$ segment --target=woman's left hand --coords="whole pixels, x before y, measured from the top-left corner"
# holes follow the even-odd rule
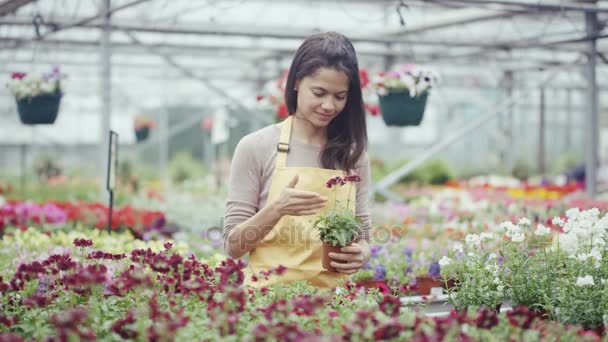
[[[351,274],[355,273],[358,271],[367,263],[371,255],[371,249],[369,244],[364,240],[353,243],[351,245],[341,248],[341,253],[329,253],[329,257],[335,261],[330,261],[330,265],[336,269],[338,273]]]

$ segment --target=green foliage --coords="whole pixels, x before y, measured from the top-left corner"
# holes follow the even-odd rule
[[[524,160],[520,159],[515,162],[515,163],[512,170],[512,176],[520,180],[526,180],[533,175],[534,172],[532,168],[528,162]]]
[[[174,183],[182,183],[187,180],[192,180],[203,177],[205,172],[204,165],[200,162],[194,159],[191,153],[182,151],[177,154],[171,161],[169,166],[171,179]]]
[[[345,246],[356,238],[359,227],[360,220],[354,216],[334,211],[333,211],[328,214],[318,218],[314,225],[319,230],[320,238],[323,242],[336,246]]]
[[[411,173],[400,179],[399,183],[404,184],[414,183],[421,184],[428,184],[437,185],[444,184],[448,181],[455,178],[455,174],[447,162],[446,160],[436,159],[425,163],[411,172]],[[371,162],[372,168],[372,176],[374,181],[378,181],[395,170],[407,164],[407,160],[398,161],[391,164],[377,160]]]
[[[559,156],[553,163],[551,168],[551,172],[553,175],[562,174],[569,169],[583,162],[583,160],[580,154],[570,153],[566,153]]]

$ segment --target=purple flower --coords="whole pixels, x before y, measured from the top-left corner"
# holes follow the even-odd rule
[[[378,252],[382,249],[382,247],[377,245],[373,245],[372,247],[371,245],[371,258],[376,258],[378,256]]]
[[[428,275],[431,277],[439,277],[441,268],[438,262],[434,262],[429,265],[429,271]]]
[[[374,269],[375,272],[374,276],[374,280],[382,280],[386,279],[386,267],[383,265],[377,265]]]
[[[402,251],[406,258],[406,262],[407,260],[408,262],[412,260],[413,251],[412,248],[408,247],[406,247],[402,249]]]

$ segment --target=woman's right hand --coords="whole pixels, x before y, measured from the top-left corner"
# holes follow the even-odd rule
[[[297,174],[289,183],[285,189],[281,193],[273,202],[272,205],[280,216],[281,217],[286,215],[295,216],[302,216],[315,214],[320,209],[324,207],[327,201],[327,197],[321,196],[320,194],[313,192],[295,189],[295,187],[299,178]]]

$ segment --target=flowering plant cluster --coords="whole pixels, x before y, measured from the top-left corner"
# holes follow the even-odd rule
[[[446,274],[455,278],[457,284],[452,293],[452,300],[459,307],[474,305],[481,305],[489,307],[496,305],[503,299],[510,299],[514,305],[525,305],[561,322],[581,325],[588,329],[603,327],[608,320],[608,252],[606,241],[608,237],[608,213],[601,217],[598,208],[581,211],[577,208],[568,209],[565,216],[554,217],[553,222],[554,230],[539,223],[534,229],[529,219],[523,218],[516,223],[506,222],[499,227],[504,233],[504,242],[499,248],[496,254],[484,248],[483,243],[486,239],[497,239],[501,237],[490,233],[483,235],[469,234],[466,238],[467,250],[441,259]]]
[[[356,175],[351,175],[343,177],[336,177],[329,179],[326,183],[326,187],[334,190],[347,184],[349,185],[348,199],[345,206],[340,207],[338,202],[334,195],[334,208],[317,219],[314,224],[315,228],[319,231],[321,241],[334,246],[345,246],[356,239],[360,222],[351,211],[349,211],[351,192],[354,184],[361,181],[360,177]]]
[[[54,67],[51,72],[42,74],[38,73],[27,73],[15,72],[11,74],[11,78],[7,85],[8,88],[11,92],[18,100],[29,99],[36,96],[45,94],[54,95],[62,95],[61,88],[61,80],[65,78],[65,75],[61,73],[59,67]]]
[[[451,312],[442,317],[427,317],[414,311],[402,310],[399,297],[376,291],[365,292],[348,282],[332,291],[317,290],[303,282],[275,285],[266,288],[254,289],[242,286],[244,262],[227,259],[214,266],[205,263],[193,256],[185,257],[175,252],[172,243],[167,243],[160,249],[143,248],[117,254],[96,249],[113,243],[80,237],[62,252],[39,257],[31,261],[21,261],[0,279],[0,340],[20,341],[31,340],[116,340],[123,339],[146,340],[281,340],[290,341],[313,340],[533,340],[596,341],[599,337],[595,333],[539,319],[537,312],[522,307],[502,316],[491,310]]]
[[[144,128],[152,129],[156,127],[156,122],[152,118],[142,115],[137,115],[134,120],[134,129],[137,130],[146,129]]]
[[[31,202],[9,201],[0,206],[0,235],[6,226],[13,226],[25,231],[29,227],[42,227],[49,225],[55,228],[65,227],[70,228],[77,224],[81,224],[105,230],[108,226],[108,207],[100,203],[49,202],[44,204],[38,204]],[[169,236],[177,231],[177,227],[167,223],[165,216],[162,212],[136,209],[129,206],[123,206],[114,210],[112,218],[112,228],[116,230],[121,229],[129,230],[137,237],[143,239],[154,234]]]
[[[433,86],[435,86],[438,80],[437,76],[433,71],[411,64],[407,64],[398,68],[397,70],[378,74],[372,81],[371,85],[379,96],[385,96],[394,91],[408,91],[410,97],[419,97],[424,94],[430,92]]]

